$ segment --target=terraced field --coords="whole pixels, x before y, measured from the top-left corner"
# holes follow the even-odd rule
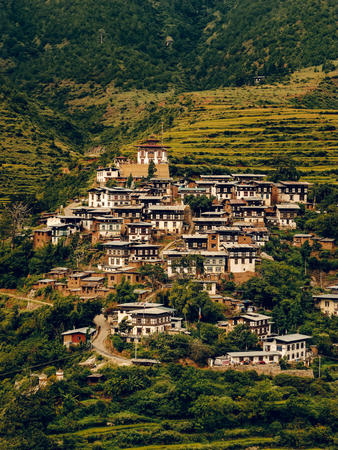
[[[287,154],[296,161],[298,169],[302,172],[304,181],[337,183],[338,138],[338,115],[336,110],[296,108],[292,105],[295,99],[314,92],[325,75],[312,69],[306,69],[293,75],[289,83],[285,84],[250,86],[239,88],[229,88],[212,91],[194,92],[190,94],[194,107],[182,117],[177,119],[174,127],[164,133],[164,141],[170,148],[171,162],[181,174],[202,173],[217,169],[218,171],[226,169],[244,171],[267,172],[273,169],[272,162],[273,157],[278,154]],[[330,74],[333,80],[338,74],[338,70]]]
[[[54,114],[49,110],[29,112],[29,106],[0,97],[0,133],[1,137],[0,148],[0,205],[6,203],[10,195],[36,195],[44,181],[51,175],[53,169],[61,169],[67,167],[73,156],[78,157],[68,141],[59,139],[54,126],[49,128],[48,121],[54,121]]]

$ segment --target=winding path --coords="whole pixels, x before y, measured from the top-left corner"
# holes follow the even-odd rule
[[[105,345],[105,341],[110,334],[110,326],[108,322],[102,313],[94,318],[94,322],[97,326],[98,332],[96,336],[92,342],[92,346],[95,351],[101,355],[110,359],[114,363],[121,366],[126,365],[130,365],[133,363],[129,359],[119,356],[113,354],[109,352]]]

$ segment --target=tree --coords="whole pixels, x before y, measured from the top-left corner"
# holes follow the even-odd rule
[[[200,284],[192,281],[186,282],[175,282],[169,294],[169,304],[176,309],[179,313],[183,314],[187,321],[194,322],[200,320],[213,323],[223,318],[221,311],[220,306],[215,304],[211,301],[207,292],[202,290]],[[200,312],[202,317],[200,319]]]
[[[12,246],[14,249],[15,241],[16,237],[22,232],[24,225],[30,213],[30,209],[27,204],[21,202],[13,203],[5,208],[5,215],[8,219],[9,225],[8,229],[11,240]]]
[[[149,180],[154,177],[154,176],[157,171],[156,165],[155,164],[153,160],[151,160],[148,167],[148,172],[147,179]]]
[[[130,282],[123,277],[121,282],[116,288],[116,293],[112,295],[109,299],[110,300],[114,302],[121,303],[126,303],[133,302],[137,301],[137,296],[134,292],[135,286],[131,285]]]
[[[168,278],[162,266],[150,264],[145,264],[139,268],[139,272],[141,276],[149,278],[152,288],[155,289],[163,283],[166,283]]]
[[[272,161],[272,165],[276,167],[276,169],[270,177],[270,180],[274,182],[283,181],[298,181],[300,177],[300,173],[296,167],[296,162],[288,156],[280,154],[275,157]]]
[[[188,195],[184,198],[184,204],[185,204],[189,205],[194,214],[199,216],[202,212],[209,211],[211,208],[214,197],[210,198],[209,198],[205,195],[200,196]]]
[[[129,188],[131,188],[133,184],[133,177],[131,173],[130,173],[127,180],[126,185]]]
[[[224,333],[220,335],[218,340],[215,344],[215,349],[217,354],[224,354],[230,351],[246,351],[250,350],[257,349],[258,342],[258,338],[256,334],[252,333],[249,327],[244,324],[240,324],[235,327],[232,331],[227,334]]]

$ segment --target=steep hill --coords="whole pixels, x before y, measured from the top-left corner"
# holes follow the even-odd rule
[[[186,0],[182,1],[120,0],[49,0],[0,0],[1,56],[1,68],[13,79],[30,89],[39,90],[42,84],[68,79],[83,83],[92,80],[104,85],[112,81],[126,89],[130,87],[165,90],[171,85],[187,89],[202,89],[227,85],[238,85],[251,81],[255,74],[278,76],[300,67],[323,63],[338,56],[336,32],[337,3],[333,0],[307,0],[305,8],[303,0],[254,0]]]
[[[252,144],[245,149],[241,140],[247,130],[246,126],[225,144],[232,148],[233,158],[228,151],[211,150],[218,140],[214,138],[207,151],[201,142],[190,146],[177,139],[178,119],[190,121],[204,109],[203,120],[214,121],[216,112],[207,99],[210,93],[197,93],[203,89],[218,89],[223,86],[247,85],[241,89],[220,89],[221,104],[227,95],[226,108],[237,107],[238,101],[248,93],[249,97],[240,108],[265,107],[285,93],[280,85],[275,88],[274,100],[261,94],[272,91],[264,87],[249,87],[255,75],[264,75],[268,84],[299,67],[323,63],[328,67],[337,55],[335,32],[336,1],[330,0],[309,0],[305,9],[302,0],[251,1],[247,0],[158,0],[104,0],[97,2],[90,0],[0,0],[0,130],[1,134],[0,203],[13,195],[35,195],[44,188],[44,182],[80,164],[87,165],[83,155],[93,147],[100,147],[105,151],[100,162],[108,162],[119,147],[161,129],[161,122],[167,132],[176,123],[175,133],[167,136],[177,149],[171,156],[179,174],[187,164],[193,170],[203,161],[202,152],[207,152],[220,167],[238,165],[264,168],[269,164],[266,154],[272,147],[267,144],[267,137],[272,138],[274,149],[284,149],[288,142],[286,129],[278,131],[285,137],[280,139],[264,131],[264,148],[261,152]],[[334,108],[336,84],[326,84],[322,76],[298,95],[301,84],[290,86],[293,108]],[[334,161],[331,157],[332,143],[322,141],[323,131],[317,130],[311,145],[293,142],[300,158],[307,159],[309,151],[324,151],[321,157],[307,162],[311,165],[319,162],[319,170],[324,174]],[[318,140],[329,149],[317,148]],[[265,117],[269,120],[269,111],[264,108]],[[305,134],[313,133],[309,128]]]

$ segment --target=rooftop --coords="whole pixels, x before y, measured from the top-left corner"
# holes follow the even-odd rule
[[[306,335],[302,334],[297,333],[293,334],[279,336],[276,336],[273,338],[279,341],[286,342],[286,343],[291,342],[310,339],[313,337],[311,336]]]
[[[96,331],[96,329],[91,327],[82,327],[84,328],[80,328],[66,331],[61,334],[64,335],[69,335],[77,333],[84,334],[92,334]]]
[[[151,205],[150,207],[149,205],[149,210],[153,210],[168,211],[184,211],[187,207],[187,205],[167,205],[169,206],[163,205]]]
[[[245,357],[264,356],[268,356],[279,355],[282,353],[275,351],[244,351],[242,352],[228,352],[227,355],[229,355],[231,357]]]

